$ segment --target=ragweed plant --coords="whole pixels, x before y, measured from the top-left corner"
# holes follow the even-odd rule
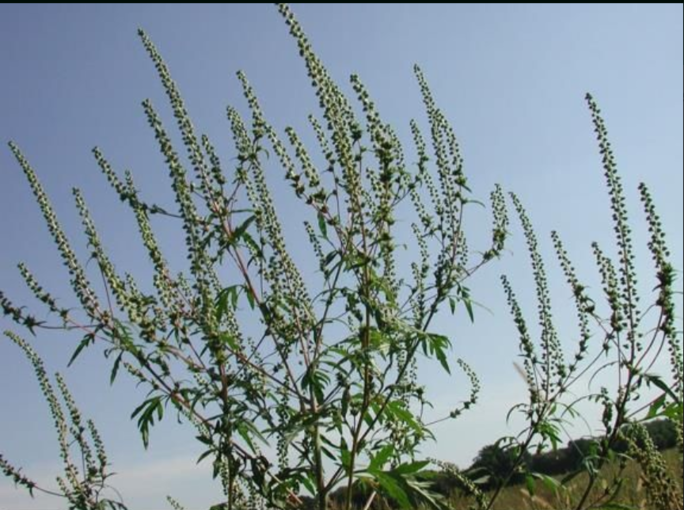
[[[639,184],[640,198],[644,208],[649,236],[647,244],[655,269],[655,294],[640,301],[631,226],[623,188],[600,110],[592,97],[586,96],[597,136],[610,202],[617,259],[612,259],[596,241],[591,245],[601,279],[605,308],[600,305],[600,297],[591,295],[589,287],[581,283],[557,231],[551,234],[555,252],[574,299],[578,331],[573,356],[568,360],[554,322],[544,262],[540,254],[536,233],[522,203],[515,194],[510,195],[521,224],[530,256],[536,292],[539,341],[535,342],[521,306],[507,277],[501,277],[519,337],[522,365],[520,371],[529,389],[528,400],[510,410],[522,412],[529,425],[518,437],[507,438],[519,454],[510,475],[497,488],[487,504],[478,500],[479,508],[491,509],[501,491],[515,473],[523,468],[523,456],[535,446],[538,452],[550,445],[555,449],[563,438],[565,423],[579,417],[577,406],[582,400],[598,404],[604,432],[601,440],[585,458],[579,471],[569,474],[563,482],[568,482],[581,472],[587,473],[587,482],[579,498],[566,507],[581,510],[613,504],[622,486],[621,474],[627,459],[618,447],[626,429],[634,430],[640,441],[629,439],[629,452],[641,465],[653,508],[681,509],[682,493],[665,468],[662,456],[654,447],[640,422],[665,416],[677,425],[680,454],[682,450],[683,416],[682,412],[683,368],[681,333],[675,329],[675,271],[670,261],[664,233],[651,196],[645,184]],[[580,382],[611,371],[614,376],[613,385],[607,383],[584,397],[570,400],[570,390]],[[615,460],[621,468],[613,479],[601,481],[604,488],[598,496],[592,490],[599,479],[601,466]],[[528,489],[533,495],[535,479],[541,479],[559,491],[564,487],[549,477],[531,472],[528,477]],[[670,374],[654,373],[654,366],[664,350],[669,351]],[[649,386],[659,391],[656,399],[645,401],[641,396]]]
[[[56,392],[41,358],[31,346],[22,338],[10,331],[6,331],[5,335],[20,348],[33,367],[34,373],[49,407],[57,433],[60,456],[63,466],[63,474],[56,477],[57,488],[48,488],[35,482],[0,454],[0,470],[18,486],[28,491],[32,496],[37,492],[65,499],[70,510],[126,510],[117,491],[108,485],[108,478],[112,476],[108,471],[108,460],[102,439],[92,420],[84,420],[61,374],[55,376],[58,391]],[[105,497],[111,491],[118,496],[119,501]]]
[[[362,484],[370,489],[367,507],[378,493],[408,508],[420,501],[438,509],[445,504],[416,477],[429,463],[416,457],[419,446],[432,434],[421,413],[430,400],[417,372],[419,355],[451,372],[450,340],[430,328],[441,308],[463,306],[473,318],[468,277],[502,252],[508,229],[503,193],[498,187],[492,194],[494,217],[491,246],[472,253],[466,241],[464,220],[473,202],[455,133],[436,103],[420,68],[414,68],[430,127],[425,137],[417,121],[411,122],[416,163],[409,161],[394,129],[383,120],[360,77],[352,75],[350,96],[331,78],[287,5],[277,6],[297,45],[320,106],[320,116],[309,116],[318,154],[312,153],[296,130],[286,127],[284,138],[271,126],[246,75],[238,73],[249,116],[229,105],[226,115],[235,146],[235,160],[222,162],[208,137],[197,132],[162,55],[145,32],[138,33],[168,97],[183,142],[178,147],[151,101],[143,101],[144,113],[168,167],[175,205],[162,207],[148,202],[136,187],[131,172],[120,177],[99,148],[93,150],[95,160],[118,197],[133,214],[150,261],[153,289],[116,269],[92,219],[83,192],[73,189],[92,261],[88,271],[75,254],[32,167],[15,142],[9,145],[25,175],[67,269],[80,310],[62,308],[25,265],[20,266],[23,279],[56,320],[40,321],[0,294],[3,311],[15,322],[32,330],[57,326],[85,332],[71,360],[92,344],[101,344],[112,363],[111,381],[122,369],[149,389],[149,396],[132,412],[146,446],[152,428],[171,406],[193,425],[226,495],[225,508],[290,508],[302,504],[301,493],[315,498],[317,509],[325,510],[330,492],[346,484],[346,510],[352,506],[352,486]],[[283,179],[310,216],[302,228],[317,261],[318,279],[301,268],[285,237],[284,216],[277,212],[272,193],[273,179]],[[188,266],[181,272],[172,271],[152,228],[152,216],[180,224]],[[457,362],[473,385],[464,403],[447,416],[454,419],[475,403],[480,382],[463,359]],[[398,224],[407,214],[416,251],[405,250]],[[266,168],[278,164],[281,175],[267,176]],[[105,282],[103,291],[94,290],[92,279]]]
[[[298,48],[320,108],[308,118],[312,130],[307,135],[287,126],[282,134],[273,128],[245,74],[236,74],[247,106],[229,106],[225,112],[234,147],[230,162],[222,161],[209,137],[197,131],[162,55],[145,32],[138,33],[167,95],[181,140],[180,145],[149,99],[141,105],[168,171],[174,204],[153,204],[137,189],[132,173],[116,173],[101,148],[92,149],[95,161],[119,199],[134,218],[149,261],[149,283],[118,271],[92,218],[83,191],[72,191],[88,246],[89,264],[78,259],[32,166],[15,142],[9,146],[25,175],[66,268],[77,304],[64,306],[23,263],[18,266],[23,280],[49,314],[32,314],[0,292],[0,308],[16,324],[33,332],[55,327],[84,334],[70,361],[91,345],[101,345],[111,364],[111,383],[123,371],[150,391],[132,413],[146,447],[155,424],[173,408],[190,426],[225,493],[224,509],[294,509],[309,505],[326,510],[333,490],[346,510],[392,500],[402,508],[449,506],[421,476],[430,461],[418,458],[419,447],[433,435],[422,411],[431,404],[419,372],[419,356],[448,372],[456,365],[470,382],[461,404],[443,418],[454,420],[478,401],[479,380],[465,360],[450,361],[450,339],[434,331],[433,322],[440,310],[460,307],[473,316],[469,276],[502,253],[509,230],[504,192],[497,186],[490,196],[493,221],[490,245],[471,252],[466,239],[466,218],[474,204],[455,132],[436,103],[421,69],[414,69],[427,117],[427,129],[411,120],[412,147],[407,148],[383,119],[360,76],[351,75],[348,93],[330,76],[288,6],[277,5]],[[565,421],[576,417],[577,402],[569,401],[570,390],[592,374],[613,372],[617,381],[583,398],[599,405],[605,434],[582,463],[588,483],[577,501],[559,497],[577,510],[610,506],[621,487],[619,472],[598,496],[595,489],[602,465],[614,458],[627,428],[643,420],[665,415],[677,423],[682,450],[682,391],[684,378],[680,334],[675,329],[674,272],[653,200],[644,184],[639,187],[650,232],[648,246],[656,268],[656,294],[651,306],[640,305],[630,226],[622,186],[602,118],[592,98],[588,99],[601,151],[613,217],[617,260],[610,258],[599,244],[593,246],[608,313],[579,279],[557,232],[551,238],[574,299],[579,332],[570,358],[553,317],[546,272],[533,226],[517,196],[510,195],[530,252],[540,335],[537,342],[508,278],[502,280],[520,340],[521,372],[528,385],[528,401],[515,408],[528,420],[526,430],[508,441],[513,468],[488,495],[464,472],[447,463],[433,460],[473,495],[476,509],[493,509],[504,485],[521,475],[529,449],[559,445]],[[57,383],[68,412],[64,413],[34,352],[16,335],[9,334],[31,359],[53,413],[66,472],[58,486],[73,508],[90,509],[119,504],[99,497],[106,478],[106,458],[94,426],[88,423],[89,443],[79,414],[61,379]],[[659,508],[676,498],[676,486],[662,481],[663,467],[650,443],[637,435],[628,451],[642,464],[651,502]],[[278,212],[271,189],[284,181],[294,207],[309,213],[300,230],[311,257],[291,249],[289,216]],[[183,236],[174,249],[182,250],[187,262],[180,272],[172,268],[152,226],[162,221],[178,224]],[[29,491],[40,488],[0,457],[4,473]],[[668,349],[672,374],[653,374],[654,363]],[[71,460],[70,433],[83,454],[82,474]],[[641,402],[638,396],[647,385],[662,391],[654,401]],[[531,493],[538,478],[563,490],[557,481],[532,472],[527,483]],[[169,505],[178,510],[183,505],[169,496]],[[303,268],[313,256],[315,271]]]
[[[650,508],[657,510],[681,510],[684,506],[684,500],[682,496],[681,486],[677,483],[662,454],[658,451],[644,426],[639,423],[634,423],[625,428],[624,434],[629,445],[629,452],[641,467],[642,477],[646,491]]]

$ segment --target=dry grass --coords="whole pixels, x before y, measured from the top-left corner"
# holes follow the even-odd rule
[[[588,479],[586,473],[578,476],[563,489],[555,492],[540,482],[537,482],[534,495],[530,494],[525,486],[513,486],[503,490],[493,508],[495,510],[557,510],[574,509],[581,497]],[[623,479],[619,494],[612,502],[641,510],[654,510],[648,508],[647,498],[639,466],[635,462],[629,461],[621,474],[618,465],[607,465],[602,470],[600,480],[593,488],[587,501],[592,502],[601,500],[614,481],[620,477]],[[678,482],[681,495],[682,487],[682,463],[678,451],[674,449],[664,452],[664,456],[674,479]],[[467,510],[472,502],[468,497],[456,496],[452,500],[453,510]]]

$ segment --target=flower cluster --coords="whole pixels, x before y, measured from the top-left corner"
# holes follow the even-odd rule
[[[271,126],[245,73],[237,72],[247,113],[229,105],[226,112],[236,155],[227,168],[208,136],[198,134],[177,85],[159,51],[145,32],[138,32],[171,105],[181,143],[177,143],[150,100],[142,101],[143,110],[168,171],[174,204],[169,208],[147,202],[128,171],[120,177],[98,147],[93,149],[94,160],[123,205],[132,212],[151,267],[151,284],[118,270],[100,236],[80,190],[73,191],[94,270],[102,281],[100,301],[76,258],[31,167],[14,143],[11,147],[30,184],[64,262],[87,320],[81,323],[22,266],[21,273],[38,300],[63,319],[63,326],[85,332],[73,358],[92,343],[106,342],[105,355],[112,359],[112,382],[121,368],[151,391],[133,413],[146,446],[152,429],[170,406],[194,426],[226,494],[229,508],[242,501],[249,507],[287,508],[304,487],[315,493],[322,509],[332,489],[347,479],[349,488],[366,457],[380,469],[414,460],[418,446],[432,435],[422,416],[431,405],[425,387],[419,384],[420,352],[450,372],[449,338],[431,331],[431,323],[448,302],[453,314],[461,303],[472,320],[474,306],[464,280],[503,252],[508,222],[501,188],[492,193],[493,224],[491,245],[471,268],[464,223],[471,199],[456,134],[435,102],[422,70],[414,69],[431,131],[426,143],[417,121],[410,121],[417,161],[414,170],[394,127],[386,123],[359,75],[351,75],[351,100],[325,69],[288,5],[277,5],[298,47],[320,106],[320,117],[308,115],[315,140],[312,151],[306,136],[287,126],[282,136]],[[303,228],[322,278],[298,263],[288,236],[290,213],[276,210],[273,178],[282,178],[292,191],[291,198],[310,215]],[[102,475],[106,459],[94,427],[83,421],[62,381],[57,379],[73,426],[59,438],[70,432],[81,449],[89,471]],[[180,224],[186,266],[173,271],[153,229],[152,216]],[[459,407],[443,419],[454,418],[477,403],[479,378],[464,361],[457,361],[471,387]],[[18,323],[33,327],[39,324],[0,293],[1,309]],[[398,226],[407,212],[416,250],[398,251],[404,241]],[[274,440],[274,460],[268,459],[258,444]],[[75,480],[68,470],[60,488],[67,492]],[[330,456],[338,462],[331,474],[325,464]],[[283,172],[270,174],[270,166],[278,166]]]
[[[122,503],[104,498],[103,492],[106,488],[105,481],[111,474],[107,473],[108,461],[102,440],[92,420],[84,420],[61,374],[55,375],[61,401],[53,387],[42,360],[33,348],[22,338],[10,331],[6,331],[5,335],[20,348],[33,367],[34,373],[49,407],[57,433],[61,460],[64,466],[64,475],[56,478],[59,492],[41,486],[21,473],[20,469],[16,468],[0,455],[0,467],[5,475],[13,479],[15,483],[26,488],[33,495],[34,491],[64,497],[72,508],[88,510],[96,510],[107,505],[112,509],[126,510]],[[82,473],[72,458],[72,446],[77,445],[82,463]],[[62,405],[66,406],[67,416]]]

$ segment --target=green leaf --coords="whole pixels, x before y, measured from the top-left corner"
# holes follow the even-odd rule
[[[217,321],[220,322],[227,309],[228,300],[229,292],[229,288],[223,288],[219,293],[216,299],[215,304],[215,316]]]
[[[421,481],[414,479],[406,479],[405,481],[410,494],[414,499],[421,500],[423,503],[436,510],[452,510],[453,508],[445,498],[440,494],[431,490],[432,482],[426,481]]]
[[[675,421],[681,420],[682,415],[684,414],[684,410],[683,406],[681,402],[672,402],[666,406],[662,413],[663,415],[671,420]]]
[[[154,424],[154,415],[156,411],[158,421],[161,420],[163,416],[163,409],[162,396],[157,395],[146,400],[131,413],[131,419],[139,415],[138,426],[143,442],[145,448],[149,447],[149,427]]]
[[[425,334],[421,332],[422,337],[421,341],[424,353],[428,356],[435,356],[447,373],[451,374],[450,368],[448,363],[446,350],[451,347],[450,341],[446,336],[432,333]]]
[[[562,486],[561,482],[550,476],[540,473],[531,473],[527,478],[532,477],[538,479],[543,482],[547,489],[556,494]],[[530,493],[533,494],[533,492]]]
[[[69,361],[67,366],[71,366],[72,364],[79,355],[84,348],[90,344],[94,343],[95,339],[95,333],[87,333],[83,338],[74,352]]]
[[[239,241],[240,241],[251,224],[255,219],[255,215],[250,216],[241,224],[233,231],[233,234],[224,247],[227,249],[235,245]]]
[[[252,453],[256,454],[258,451],[255,446],[251,436],[250,431],[244,422],[238,424],[236,428],[237,432],[242,438],[250,449]]]
[[[348,475],[351,468],[351,454],[348,447],[347,442],[342,438],[340,446],[340,458],[342,465]]]
[[[412,506],[407,494],[398,481],[396,480],[390,475],[386,473],[374,473],[375,478],[387,495],[398,503],[402,509],[411,510]]]
[[[327,267],[339,254],[338,250],[333,250],[326,254],[324,258],[323,263],[324,267]]]
[[[393,469],[392,472],[398,475],[405,475],[414,474],[422,470],[431,462],[427,461],[415,461],[417,462],[406,463],[399,466]]]
[[[325,447],[322,447],[321,450],[323,454],[331,460],[335,462],[337,461],[337,458],[333,452],[329,449]]]
[[[213,442],[211,438],[204,435],[199,435],[194,438],[200,442],[209,446],[213,446]]]
[[[368,469],[369,472],[373,472],[382,469],[384,465],[390,457],[394,454],[395,450],[394,446],[390,445],[386,445],[373,457],[371,459]]]
[[[255,258],[258,260],[263,260],[264,256],[263,251],[261,247],[252,237],[247,231],[242,236],[242,237],[246,245],[250,247],[253,254],[250,260],[248,266]]]
[[[538,432],[542,437],[550,440],[554,451],[557,450],[559,444],[561,443],[560,430],[557,426],[552,423],[548,421],[544,421],[539,423],[538,428]]]
[[[473,301],[470,296],[470,292],[469,288],[459,285],[458,286],[456,291],[459,298],[464,304],[470,320],[474,323]],[[455,302],[452,303],[453,298],[450,298],[450,304],[452,308],[452,315],[454,312]]]
[[[252,310],[254,310],[255,306],[255,300],[253,295],[250,291],[249,289],[246,289],[245,295],[246,294],[249,305]]]
[[[321,402],[325,400],[324,389],[330,382],[330,377],[325,372],[318,369],[312,364],[303,376],[301,384],[303,390],[312,390],[317,398]]]
[[[220,340],[229,347],[232,351],[236,352],[240,352],[240,347],[237,340],[234,336],[227,332],[220,332],[219,335]]]
[[[413,414],[403,406],[406,405],[402,402],[397,400],[389,403],[386,407],[386,411],[401,421],[409,426],[415,431],[421,431],[423,428],[416,420]]]
[[[661,409],[664,405],[666,400],[667,395],[668,394],[664,393],[652,402],[649,408],[648,412],[644,420],[648,420],[656,417],[661,415]]]
[[[198,458],[196,462],[196,464],[198,464],[207,457],[213,453],[213,450],[209,449],[202,453]]]
[[[671,387],[665,383],[659,375],[651,374],[645,374],[644,376],[649,384],[651,383],[663,391],[675,401],[680,400]]]
[[[447,359],[446,354],[443,350],[439,349],[440,350],[436,350],[435,354],[440,363],[447,373],[451,375],[450,367],[449,367]]]
[[[379,331],[375,328],[371,328],[369,335],[370,344],[373,349],[378,351],[382,354],[386,356],[389,351],[392,343],[392,339],[388,336]]]
[[[447,299],[449,299],[450,311],[451,309],[452,316],[455,312],[456,304],[456,300],[452,297],[451,296]]]
[[[239,292],[243,289],[243,285],[237,284],[226,287],[221,290],[217,296],[215,304],[216,308],[215,313],[217,321],[220,321],[227,312],[229,303],[234,311],[237,307]]]
[[[327,225],[326,221],[324,217],[320,212],[317,216],[319,229],[322,235],[326,240],[328,239],[327,234]]]
[[[123,503],[116,501],[107,499],[103,499],[98,502],[96,509],[98,510],[102,509],[103,510],[107,509],[112,510],[127,510],[127,507]]]
[[[313,474],[313,473],[306,472],[300,479],[301,482],[309,492],[312,496],[316,494],[316,488],[313,478],[312,480]]]
[[[466,308],[466,310],[471,321],[471,323],[474,323],[474,316],[472,304],[471,300],[468,298],[464,298],[463,301]]]
[[[111,372],[110,379],[110,384],[111,386],[114,382],[116,378],[119,368],[123,353],[122,351],[117,357],[115,361]]]

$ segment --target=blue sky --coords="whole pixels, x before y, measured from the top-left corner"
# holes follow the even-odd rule
[[[409,119],[426,124],[412,65],[421,64],[438,102],[457,131],[474,194],[484,200],[496,182],[517,193],[525,203],[548,253],[551,245],[546,232],[560,230],[580,273],[596,284],[590,244],[595,239],[607,244],[610,234],[608,199],[604,191],[599,157],[584,95],[591,91],[602,106],[640,240],[643,227],[637,201],[636,184],[647,181],[658,203],[678,270],[682,267],[683,70],[681,5],[592,5],[588,6],[476,5],[294,5],[294,10],[331,74],[346,86],[350,73],[359,73],[382,113],[409,145]],[[104,239],[118,265],[132,271],[143,271],[134,226],[101,176],[89,151],[99,145],[119,172],[130,167],[142,192],[164,200],[167,176],[139,102],[150,97],[170,123],[169,110],[153,68],[135,32],[144,27],[163,53],[198,129],[211,135],[225,161],[233,155],[230,130],[224,114],[227,103],[244,107],[235,71],[244,70],[259,96],[266,115],[275,127],[302,126],[317,106],[297,50],[275,8],[268,5],[157,6],[4,5],[0,7],[0,141],[16,140],[41,178],[68,233],[84,251],[70,187],[82,187]],[[132,510],[165,509],[164,495],[171,494],[190,510],[205,508],[221,499],[219,487],[210,484],[208,467],[193,462],[200,451],[190,432],[168,419],[154,431],[149,452],[144,452],[130,413],[143,393],[123,377],[110,388],[106,362],[95,348],[65,373],[82,410],[98,422],[117,475],[113,481]],[[454,339],[454,355],[467,359],[479,374],[484,388],[480,406],[457,422],[447,422],[436,429],[438,441],[424,452],[466,466],[480,447],[516,430],[505,422],[506,409],[525,396],[525,387],[513,368],[518,343],[497,278],[508,273],[531,313],[530,276],[519,229],[514,221],[514,238],[504,259],[481,272],[471,283],[475,299],[489,310],[478,309],[474,326],[462,315],[441,317],[434,327]],[[18,301],[31,303],[15,266],[25,260],[46,286],[70,300],[67,280],[21,171],[6,147],[0,153],[0,288]],[[0,451],[34,477],[49,482],[58,472],[55,436],[42,396],[17,348],[4,338],[0,342]],[[52,370],[63,371],[78,338],[42,334],[32,342]],[[63,508],[59,500],[29,497],[1,479],[0,504],[4,510],[49,510]],[[447,410],[467,394],[463,380],[426,376],[438,409]],[[557,321],[570,344],[574,334],[569,292],[552,263]],[[475,247],[490,223],[486,212],[475,212],[468,223]],[[272,181],[278,202],[286,204],[288,188]],[[637,261],[649,270],[647,254]],[[2,330],[12,325],[0,317]]]

